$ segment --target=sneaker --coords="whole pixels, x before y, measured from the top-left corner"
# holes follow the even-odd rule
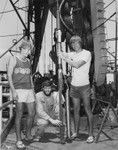
[[[38,137],[34,137],[33,141],[35,142],[39,142],[41,138],[40,136],[36,136]]]
[[[76,138],[77,136],[76,132],[75,134],[74,132],[71,137],[72,140]]]
[[[88,143],[93,143],[94,141],[94,136],[89,136],[86,141]]]
[[[16,143],[16,147],[19,149],[25,149],[26,147],[23,143],[22,141],[17,141]]]

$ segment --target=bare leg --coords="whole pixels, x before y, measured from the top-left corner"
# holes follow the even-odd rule
[[[87,114],[89,126],[88,130],[89,128],[89,134],[88,132],[89,136],[93,136],[93,116],[90,105],[90,98],[84,98],[83,101],[85,110]]]
[[[38,119],[37,122],[37,129],[35,133],[35,137],[40,137],[38,136],[42,137],[44,134],[45,128],[48,126],[49,122],[43,119]]]
[[[45,129],[47,126],[45,125],[39,125],[37,129],[36,136],[37,137],[38,136],[42,137],[44,135]]]
[[[72,100],[74,108],[74,133],[78,134],[77,135],[78,137],[79,131],[80,117],[80,99],[78,98],[72,98]]]
[[[35,105],[33,101],[32,103],[28,103],[26,104],[28,109],[27,123],[26,136],[29,140],[30,139],[32,138],[31,133],[31,131],[33,124],[35,113]]]
[[[21,141],[22,140],[21,135],[21,120],[23,112],[23,103],[20,103],[16,102],[16,118],[15,122],[16,128],[16,133],[17,141]]]

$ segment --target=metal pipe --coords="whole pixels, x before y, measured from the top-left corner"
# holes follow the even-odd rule
[[[59,96],[59,117],[62,122],[62,126],[60,128],[60,143],[63,144],[65,143],[64,136],[64,128],[63,119],[63,115],[62,100],[62,88],[63,84],[62,73],[62,61],[59,57],[58,59],[58,82]],[[57,53],[61,51],[61,36],[60,21],[60,16],[59,5],[59,1],[57,0],[57,16],[56,20],[57,34],[56,32],[57,40],[57,44],[56,42],[57,48]]]
[[[69,86],[66,91],[66,115],[67,119],[66,117],[67,123],[67,138],[70,139],[71,137],[71,126],[70,113],[70,106],[69,93]]]
[[[115,0],[115,4],[116,14],[116,18],[115,16],[116,20],[116,30],[115,34],[116,32],[115,37],[115,71],[117,74],[117,43],[118,29],[118,5],[117,7],[118,3],[118,0]]]
[[[115,39],[116,37],[115,44],[115,94],[116,92],[115,97],[116,101],[118,97],[117,95],[118,87],[117,88],[118,84],[118,80],[117,77],[118,79],[117,66],[117,55],[118,45],[117,47],[118,43],[117,45],[118,30],[118,0],[115,0],[115,5],[116,17],[115,16],[116,23],[116,30]],[[117,104],[118,106],[118,102],[117,100]]]
[[[2,111],[0,111],[0,148],[1,146],[1,141],[2,129]],[[2,86],[0,84],[0,108],[2,105]]]

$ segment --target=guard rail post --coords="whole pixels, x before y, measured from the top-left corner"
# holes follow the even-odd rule
[[[1,146],[1,140],[2,128],[2,110],[0,110],[0,148]],[[0,83],[0,108],[2,105],[2,85]]]

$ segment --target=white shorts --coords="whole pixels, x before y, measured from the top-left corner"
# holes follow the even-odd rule
[[[33,90],[34,89],[16,89],[16,91],[18,95],[18,102],[21,102],[30,103],[35,101],[35,94]]]

